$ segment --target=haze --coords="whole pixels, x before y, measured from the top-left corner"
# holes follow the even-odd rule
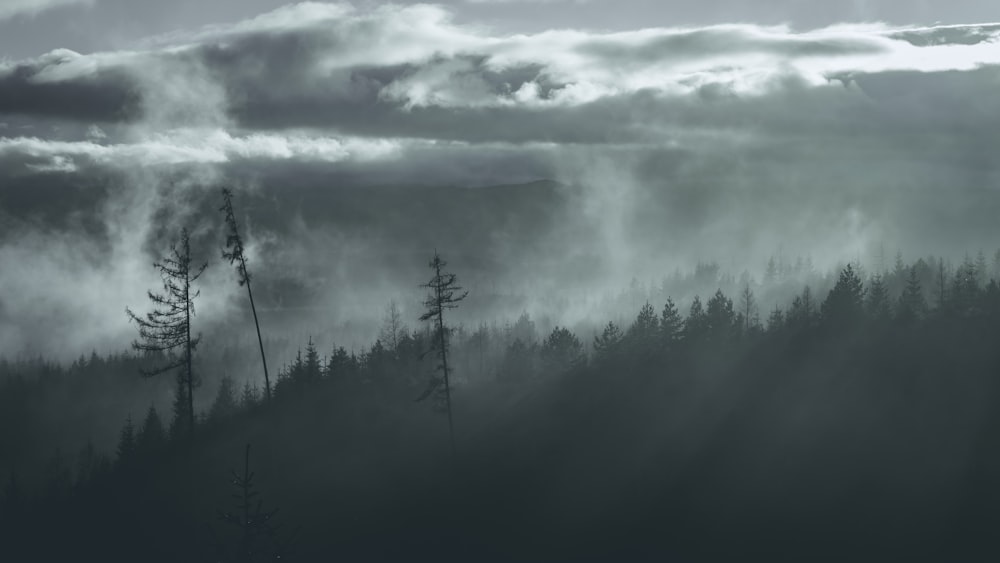
[[[219,262],[219,187],[234,188],[269,320],[305,309],[296,331],[318,333],[353,319],[359,334],[337,338],[368,343],[387,300],[395,297],[414,323],[426,262],[436,247],[470,286],[528,296],[523,307],[537,306],[553,292],[581,297],[577,306],[550,312],[553,322],[583,322],[584,301],[623,289],[634,277],[646,284],[705,260],[759,279],[770,256],[807,257],[823,273],[851,260],[872,265],[900,251],[908,262],[929,252],[954,258],[999,246],[997,239],[1000,30],[986,2],[784,2],[512,1],[449,2],[441,5],[249,1],[195,2],[16,0],[0,7],[0,353],[60,355],[124,349],[134,336],[123,307],[140,306],[158,281],[150,263],[163,253],[182,224],[192,228],[202,258]],[[206,274],[199,317],[210,328],[245,313],[232,270],[217,263]]]

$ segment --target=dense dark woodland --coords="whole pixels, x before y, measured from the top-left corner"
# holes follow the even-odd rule
[[[437,400],[415,402],[435,372],[431,328],[410,331],[391,309],[378,341],[360,353],[341,348],[320,351],[312,341],[277,376],[270,402],[259,387],[235,382],[259,378],[256,349],[201,350],[200,377],[222,379],[213,402],[199,410],[193,439],[184,429],[185,401],[164,402],[174,381],[170,375],[142,381],[137,370],[165,358],[130,355],[81,358],[67,369],[38,359],[0,363],[0,447],[10,467],[0,506],[6,561],[60,561],[86,553],[107,561],[243,561],[238,552],[252,544],[253,560],[352,561],[408,560],[481,561],[602,559],[611,561],[826,560],[995,561],[1000,465],[996,437],[1000,427],[1000,287],[980,256],[953,269],[923,260],[865,277],[849,264],[826,296],[806,288],[786,307],[758,312],[751,286],[733,297],[710,288],[683,313],[673,302],[644,304],[630,323],[609,323],[595,338],[558,328],[541,335],[527,314],[512,325],[451,332],[450,358],[457,378],[452,390],[457,456],[450,452],[447,423]],[[141,387],[152,397],[149,412],[135,412],[113,430],[92,425],[93,414]],[[120,437],[113,452],[86,443],[85,433]],[[78,439],[76,448],[37,454],[57,437]]]

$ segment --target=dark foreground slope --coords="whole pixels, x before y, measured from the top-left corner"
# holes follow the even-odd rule
[[[458,457],[451,460],[444,416],[413,400],[416,388],[389,366],[353,375],[331,373],[312,381],[286,379],[274,402],[201,425],[193,445],[182,438],[107,468],[89,469],[91,477],[79,483],[56,477],[34,492],[8,486],[4,508],[5,561],[54,561],[96,557],[106,561],[216,561],[216,547],[237,544],[215,514],[234,507],[229,469],[241,469],[245,443],[252,443],[251,462],[265,507],[280,507],[281,535],[301,527],[288,560],[315,561],[846,561],[995,561],[1000,467],[996,439],[1000,425],[996,318],[985,316],[938,319],[914,325],[868,323],[852,327],[812,326],[750,334],[710,331],[666,350],[644,348],[634,333],[596,355],[588,366],[524,379],[512,374],[459,389],[455,394]]]

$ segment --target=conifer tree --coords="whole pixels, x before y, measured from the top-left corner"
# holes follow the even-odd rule
[[[659,323],[660,339],[663,347],[669,351],[673,350],[682,337],[684,328],[684,321],[672,299],[668,296],[661,314]]]
[[[562,371],[582,364],[584,358],[582,345],[577,337],[567,328],[556,326],[550,334],[544,339],[541,349],[541,357],[548,369],[556,371]]]
[[[881,274],[876,274],[870,279],[866,300],[866,307],[868,314],[873,320],[883,322],[888,320],[890,316],[890,306],[888,292]]]
[[[749,282],[746,282],[740,294],[740,311],[744,324],[743,328],[746,333],[749,333],[752,327],[757,327],[760,323],[758,308],[755,296]]]
[[[119,443],[117,447],[117,460],[119,464],[124,466],[130,464],[134,457],[136,449],[136,444],[135,429],[132,419],[131,414],[129,414],[123,427],[120,433]]]
[[[322,366],[317,349],[313,341],[311,335],[307,344],[305,357],[302,363],[300,378],[307,383],[313,383],[321,378],[322,372]]]
[[[659,320],[652,306],[647,302],[641,309],[634,322],[629,328],[627,335],[630,347],[640,354],[650,354],[658,348],[659,332]]]
[[[252,292],[251,277],[247,269],[243,242],[240,235],[232,203],[232,192],[227,188],[223,188],[223,195],[224,205],[219,209],[225,213],[225,218],[229,231],[226,243],[227,250],[223,250],[223,257],[229,260],[231,265],[235,264],[239,278],[239,284],[247,288],[252,313],[255,325],[264,374],[265,390],[265,399],[269,401],[271,397],[271,388],[259,321]]]
[[[613,321],[610,321],[604,328],[600,336],[595,336],[593,346],[596,358],[603,361],[614,358],[618,354],[623,338],[623,334],[621,330]]]
[[[326,377],[330,378],[339,379],[345,377],[350,368],[351,359],[349,354],[343,346],[335,347],[327,361],[327,364],[325,369]]]
[[[163,446],[166,440],[166,433],[161,419],[154,406],[150,406],[136,440],[136,449],[140,456],[147,456],[157,453]]]
[[[772,333],[779,331],[785,327],[785,316],[782,310],[776,305],[768,317],[767,330]]]
[[[837,282],[824,301],[821,307],[821,312],[824,320],[829,326],[842,327],[855,323],[862,318],[864,311],[864,304],[865,292],[862,281],[850,263],[841,272]]]
[[[238,491],[233,495],[237,500],[236,511],[218,511],[218,519],[232,526],[239,534],[238,545],[230,552],[220,545],[220,553],[222,560],[234,563],[248,563],[257,561],[280,560],[289,553],[295,534],[281,538],[280,528],[275,519],[279,509],[265,509],[254,484],[255,473],[251,471],[249,461],[250,445],[246,444],[243,473],[232,470],[231,481]]]
[[[706,335],[708,327],[708,321],[701,301],[700,296],[696,295],[693,299],[689,312],[684,325],[684,335],[686,340],[693,341],[699,340]]]
[[[734,309],[732,300],[724,295],[720,288],[706,304],[706,316],[708,328],[713,338],[727,338],[733,335],[734,331],[739,329]]]
[[[927,306],[926,302],[918,275],[916,267],[911,267],[909,271],[909,275],[903,292],[899,298],[896,316],[897,320],[905,324],[909,324],[923,317],[926,313]]]
[[[238,407],[235,395],[235,383],[232,377],[227,375],[222,378],[218,392],[209,412],[210,419],[217,420],[231,415],[236,412]]]
[[[422,286],[429,289],[429,293],[424,302],[427,311],[421,315],[420,321],[431,321],[434,326],[434,345],[440,362],[439,368],[444,376],[440,378],[433,377],[427,389],[418,400],[422,400],[438,389],[443,389],[445,407],[448,416],[449,430],[453,455],[456,453],[454,435],[448,360],[448,342],[449,330],[444,320],[444,310],[453,309],[469,294],[457,285],[457,275],[443,271],[447,264],[436,251],[428,266],[435,272],[430,281]]]
[[[392,352],[393,356],[397,356],[401,340],[407,331],[398,305],[395,300],[391,300],[387,306],[383,318],[383,323],[379,333],[379,340]]]
[[[163,285],[163,293],[148,292],[148,297],[154,306],[153,310],[140,317],[126,307],[126,312],[130,320],[136,323],[141,338],[131,343],[134,349],[141,352],[166,355],[166,363],[149,370],[140,370],[144,376],[151,377],[178,369],[178,406],[186,415],[189,434],[193,438],[195,427],[195,416],[193,404],[193,391],[196,381],[193,369],[193,354],[201,336],[192,336],[192,318],[195,314],[194,299],[201,293],[191,288],[208,265],[193,266],[192,262],[189,233],[185,227],[181,232],[179,245],[173,244],[169,256],[153,265],[160,273]]]
[[[259,402],[259,392],[256,385],[252,385],[248,379],[244,384],[240,399],[240,409],[247,410],[254,407]]]

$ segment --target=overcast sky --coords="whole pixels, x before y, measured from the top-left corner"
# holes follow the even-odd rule
[[[447,6],[459,22],[488,25],[499,32],[528,33],[553,28],[568,28],[600,30],[626,30],[647,27],[667,27],[729,23],[788,24],[797,29],[817,28],[839,23],[877,21],[899,25],[925,25],[993,22],[1000,19],[995,4],[980,0],[670,0],[451,0],[440,4]],[[222,24],[248,18],[287,4],[281,0],[174,0],[167,2],[152,0],[3,0],[0,4],[0,52],[9,57],[29,57],[48,51],[57,46],[84,52],[125,48],[150,35],[211,24]],[[354,2],[359,7],[375,5],[382,2]]]
[[[586,242],[608,271],[649,275],[706,257],[753,270],[778,248],[811,256],[819,266],[864,255],[880,244],[907,254],[989,252],[1000,246],[995,219],[999,216],[1000,30],[986,1],[645,1],[476,1],[429,5],[364,2],[287,4],[277,1],[1,0],[0,16],[0,289],[0,339],[15,349],[60,318],[99,319],[125,334],[123,305],[141,303],[146,288],[156,284],[148,263],[164,245],[164,208],[178,222],[191,221],[196,200],[175,190],[259,185],[263,176],[292,193],[308,173],[357,184],[486,185],[552,179],[576,187],[581,198],[540,245],[562,256],[584,243],[567,232],[590,232]],[[253,257],[287,270],[299,252]],[[302,241],[262,232],[288,249]]]

